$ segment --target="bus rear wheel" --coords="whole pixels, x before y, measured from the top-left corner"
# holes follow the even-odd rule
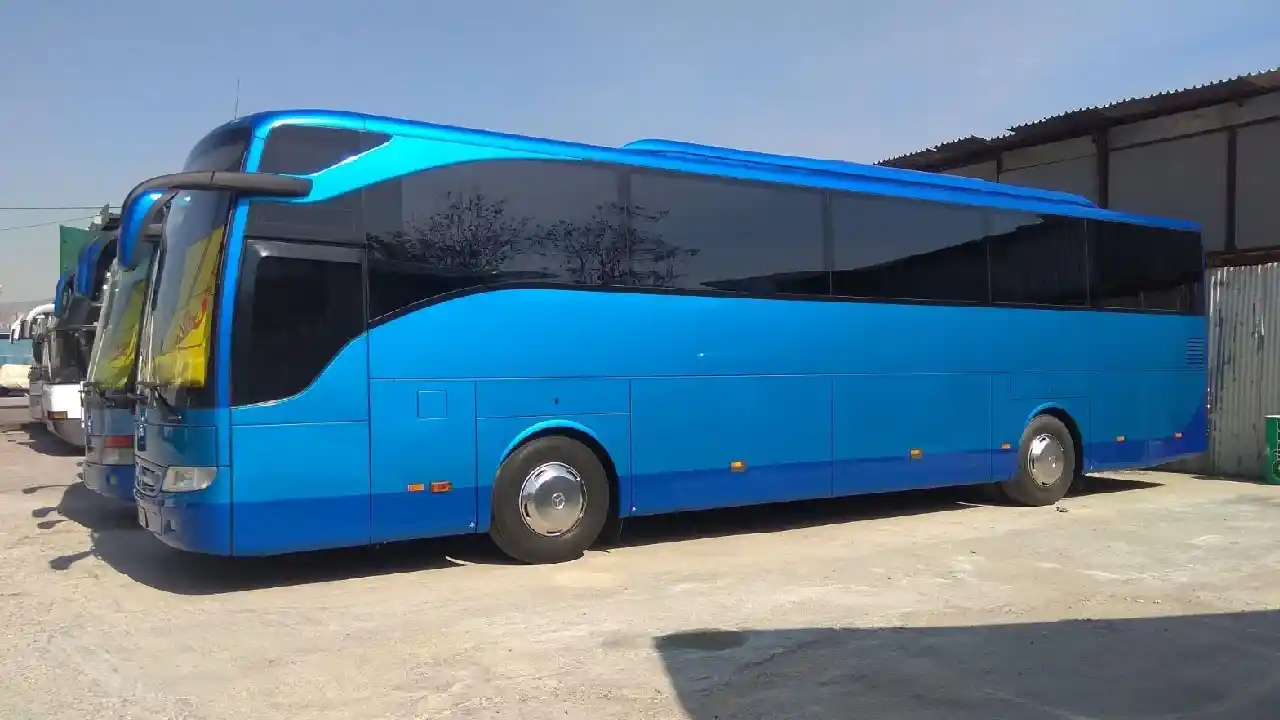
[[[603,463],[592,450],[577,440],[561,435],[548,435],[531,440],[515,450],[501,464],[494,482],[490,536],[502,551],[518,561],[530,564],[544,564],[564,562],[581,557],[598,538],[606,522],[610,505],[610,484]]]
[[[1077,471],[1077,451],[1071,434],[1062,421],[1051,415],[1037,415],[1026,427],[1019,443],[1019,459],[1014,477],[1000,484],[1000,489],[1013,502],[1029,506],[1046,506],[1055,504],[1066,495],[1075,479]]]

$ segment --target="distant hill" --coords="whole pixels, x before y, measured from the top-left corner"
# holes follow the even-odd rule
[[[32,309],[40,305],[53,302],[52,298],[42,300],[16,301],[10,301],[0,302],[0,322],[3,322],[6,329],[19,315],[24,315]]]

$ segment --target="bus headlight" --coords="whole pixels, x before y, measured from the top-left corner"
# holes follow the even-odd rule
[[[216,477],[217,467],[192,467],[172,466],[167,469],[160,489],[165,492],[188,492],[202,490],[210,486]]]
[[[133,451],[131,448],[111,448],[103,448],[97,453],[99,464],[111,466],[125,466],[134,464]]]

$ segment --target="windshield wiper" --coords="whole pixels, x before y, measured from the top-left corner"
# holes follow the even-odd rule
[[[87,396],[93,396],[102,402],[104,406],[112,408],[128,407],[130,402],[140,398],[122,389],[106,387],[99,383],[85,380],[82,384],[82,393]]]
[[[183,418],[181,412],[171,403],[165,398],[161,384],[156,382],[140,381],[136,385],[145,390],[150,398],[154,400],[156,405],[168,415],[167,419],[181,421]]]

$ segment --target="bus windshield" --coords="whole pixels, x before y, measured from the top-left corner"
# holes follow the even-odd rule
[[[170,392],[180,389],[205,388],[208,378],[211,342],[213,300],[229,214],[231,197],[228,192],[182,192],[173,200],[163,226],[163,261],[157,272],[151,319],[139,362],[139,380]]]
[[[113,274],[105,296],[99,337],[92,352],[87,380],[105,390],[125,390],[137,358],[139,330],[155,247],[155,243],[142,243],[138,251],[139,261],[133,269],[119,268]]]

